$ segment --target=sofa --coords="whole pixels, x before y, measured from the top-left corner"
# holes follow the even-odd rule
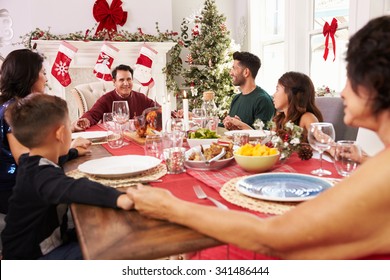
[[[338,97],[316,97],[315,101],[317,106],[320,110],[323,116],[325,122],[329,122],[333,124],[335,131],[336,141],[341,140],[356,140],[357,135],[358,131],[358,128],[352,127],[346,125],[343,120],[344,116],[344,107],[342,98]]]

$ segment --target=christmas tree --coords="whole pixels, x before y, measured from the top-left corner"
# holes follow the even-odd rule
[[[206,0],[200,15],[196,17],[192,31],[192,40],[186,41],[188,44],[188,54],[186,60],[188,67],[184,69],[181,64],[181,60],[178,55],[185,44],[179,42],[178,47],[173,50],[174,56],[172,62],[177,66],[168,65],[166,71],[168,77],[167,84],[172,85],[172,74],[179,75],[184,79],[184,86],[190,87],[189,98],[191,99],[190,103],[192,107],[200,107],[202,102],[202,93],[205,91],[213,91],[215,94],[215,101],[219,109],[219,114],[221,118],[228,113],[234,89],[231,78],[229,73],[232,65],[232,55],[230,33],[227,29],[225,23],[226,19],[224,15],[218,13],[216,5],[214,0]],[[181,68],[179,71],[177,65],[180,64]],[[176,89],[171,85],[170,90]]]

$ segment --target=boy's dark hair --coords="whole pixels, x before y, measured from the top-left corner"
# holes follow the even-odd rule
[[[1,67],[0,76],[0,104],[4,103],[9,100],[15,97],[23,98],[32,92],[32,87],[39,77],[39,72],[41,71],[43,64],[43,57],[40,55],[28,49],[19,49],[13,51],[7,55]]]
[[[5,118],[11,128],[13,134],[20,143],[28,148],[33,148],[39,146],[54,127],[66,123],[68,116],[68,110],[66,101],[56,96],[37,93],[33,93],[23,99],[18,99],[7,108],[5,112]]]
[[[237,51],[233,53],[233,59],[239,61],[240,64],[245,67],[248,68],[251,73],[253,78],[255,79],[259,70],[261,66],[261,60],[255,55],[251,53],[247,52],[239,52]]]
[[[129,71],[133,77],[133,70],[130,66],[122,64],[119,65],[113,69],[112,74],[112,78],[115,79],[116,79],[117,71],[120,70],[125,71]]]
[[[357,90],[358,84],[368,88],[370,91],[371,106],[374,114],[390,109],[390,20],[390,16],[383,16],[370,21],[350,38],[346,56],[347,66],[347,74],[354,92],[358,94]]]

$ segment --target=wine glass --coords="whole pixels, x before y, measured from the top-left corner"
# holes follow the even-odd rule
[[[320,123],[312,123],[308,132],[308,140],[311,147],[319,153],[320,159],[320,168],[312,171],[311,173],[318,176],[331,175],[331,172],[322,168],[322,158],[323,152],[329,150],[334,142],[335,136],[335,131],[332,123],[318,122]]]
[[[129,111],[128,102],[126,101],[113,101],[112,108],[112,110],[114,121],[122,125],[126,123],[129,119]]]
[[[334,164],[337,171],[340,175],[344,177],[348,177],[360,164],[362,155],[361,150],[359,146],[356,141],[346,140],[340,140],[335,144],[334,149]]]

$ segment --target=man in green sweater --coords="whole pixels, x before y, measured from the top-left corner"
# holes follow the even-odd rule
[[[234,62],[230,74],[233,80],[233,84],[240,87],[241,93],[237,94],[233,98],[228,116],[223,121],[225,128],[229,130],[253,129],[253,123],[258,119],[265,123],[271,120],[275,111],[272,98],[269,94],[255,83],[255,78],[261,65],[260,59],[255,55],[248,52],[235,52],[233,55]]]

